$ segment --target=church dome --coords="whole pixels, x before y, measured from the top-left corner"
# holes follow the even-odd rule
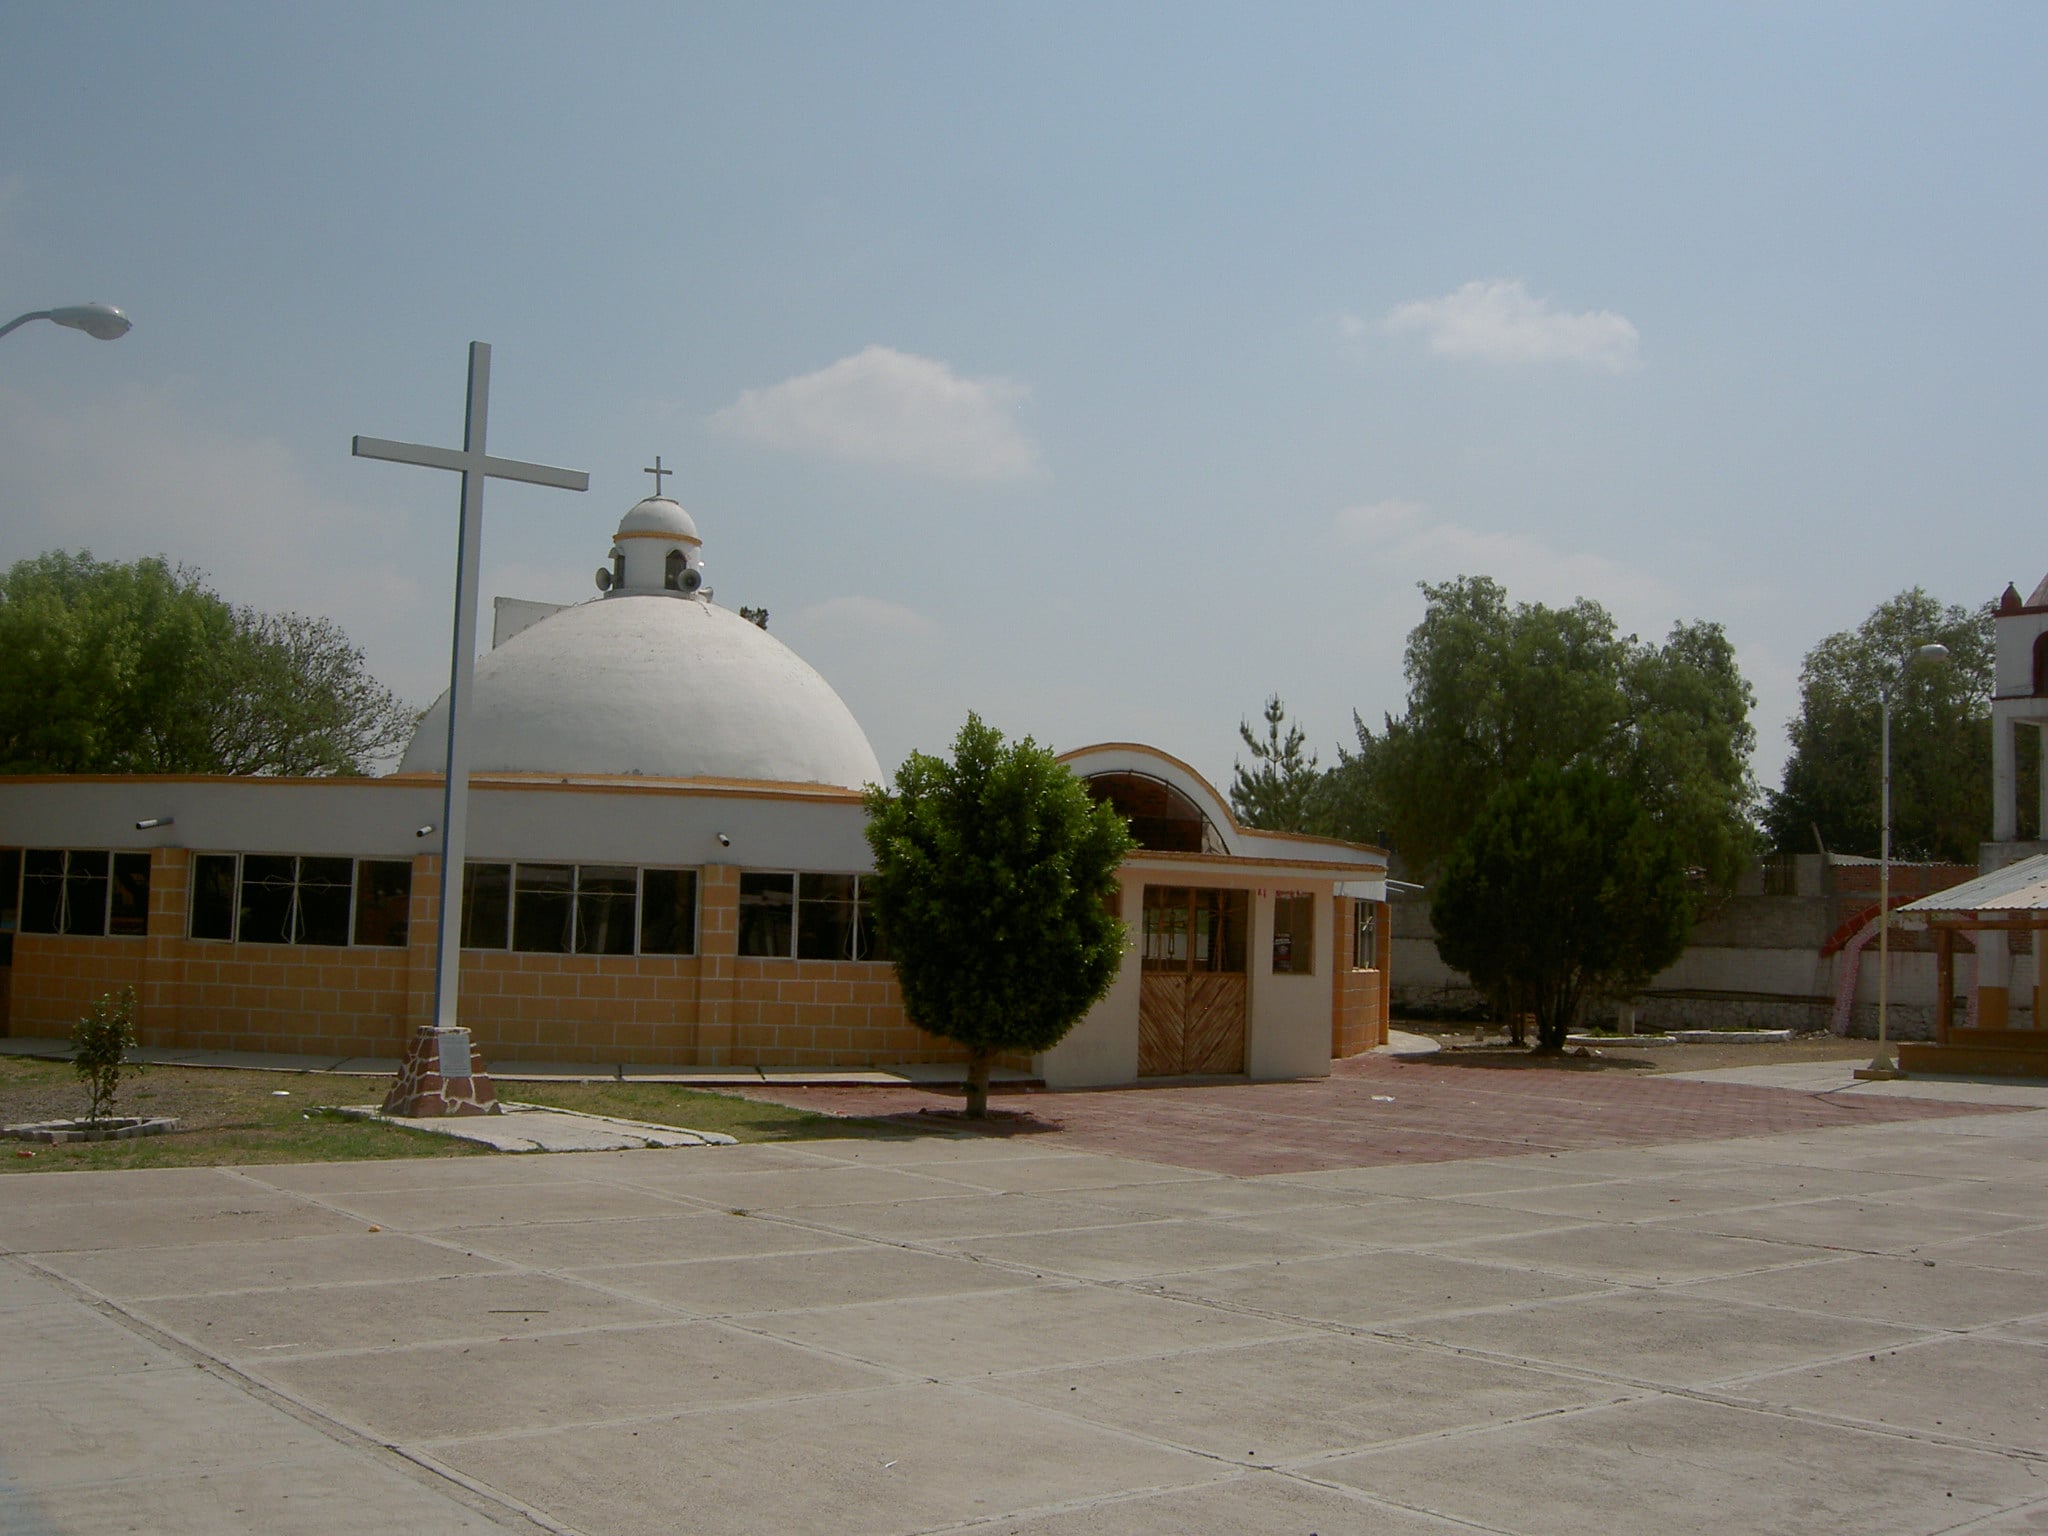
[[[469,711],[471,771],[728,779],[857,787],[883,778],[873,750],[845,703],[819,674],[760,625],[709,602],[694,523],[674,500],[651,496],[630,510],[618,528],[613,567],[599,572],[605,596],[556,611],[505,640],[477,661]],[[445,693],[421,720],[400,763],[399,772],[442,772],[446,762],[447,702]]]

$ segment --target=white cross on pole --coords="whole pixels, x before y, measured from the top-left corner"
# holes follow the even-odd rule
[[[353,437],[352,455],[457,471],[462,475],[457,584],[449,702],[436,959],[436,1026],[456,1026],[469,767],[468,710],[474,670],[474,647],[484,479],[495,477],[578,491],[588,490],[586,473],[488,456],[485,452],[491,346],[473,341],[470,346],[464,446],[460,451],[359,436]]]

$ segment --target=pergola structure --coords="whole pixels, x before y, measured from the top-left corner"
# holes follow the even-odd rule
[[[1933,1042],[1901,1042],[1900,1063],[1907,1071],[2048,1077],[2048,1030],[2039,1026],[2048,1015],[2048,987],[2041,961],[2048,948],[2048,855],[2036,855],[1898,908],[1902,920],[1931,929],[1935,937],[1937,961],[1936,1038]],[[2002,1008],[1995,1018],[1985,1018],[1981,1009],[1984,943],[1978,936],[1994,936],[2007,955],[2018,947],[2013,938],[2033,934],[2034,990],[2031,1028],[2012,1028]],[[1954,954],[1957,935],[1966,935],[1979,952],[1978,974],[1973,983],[1972,1023],[1958,1026],[1954,1019]]]

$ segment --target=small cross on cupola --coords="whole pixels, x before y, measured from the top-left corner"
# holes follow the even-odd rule
[[[676,474],[678,472],[662,468],[662,457],[657,453],[653,466],[644,468],[643,472],[648,473],[654,477],[655,485],[654,495],[659,498],[662,494],[662,477]]]

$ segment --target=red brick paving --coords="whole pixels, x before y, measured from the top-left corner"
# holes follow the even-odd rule
[[[1043,1136],[1052,1144],[1238,1176],[1677,1142],[2002,1112],[1992,1107],[1894,1098],[1848,1097],[1795,1090],[1564,1069],[1462,1067],[1365,1055],[1338,1063],[1329,1079],[1296,1082],[1230,1083],[995,1095],[993,1132],[1013,1136]],[[958,1124],[959,1093],[915,1088],[846,1086],[749,1089],[746,1096],[837,1115],[887,1118],[921,1126]]]

